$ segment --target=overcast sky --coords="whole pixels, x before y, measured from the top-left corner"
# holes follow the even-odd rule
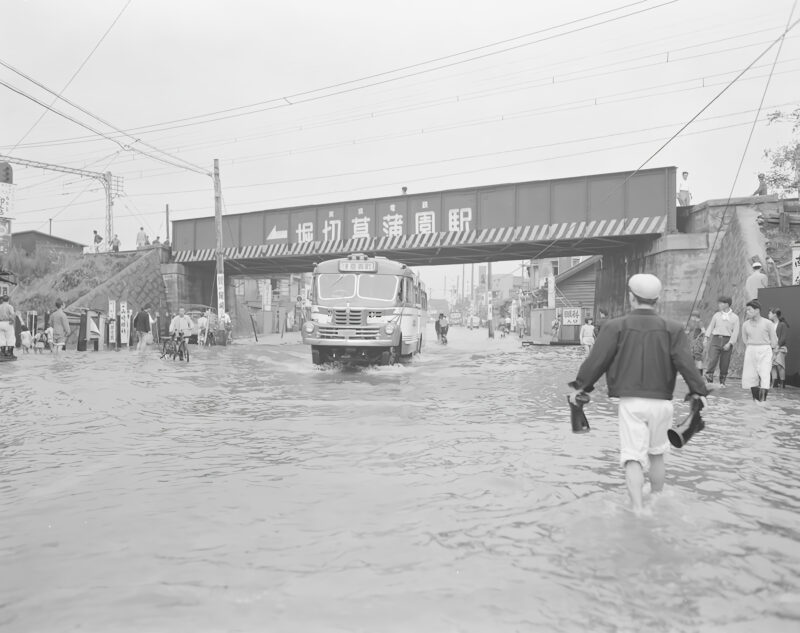
[[[405,185],[410,193],[636,169],[774,41],[787,25],[794,0],[745,1],[733,0],[586,0],[555,2],[523,0],[325,0],[285,1],[127,0],[83,1],[32,0],[3,3],[0,51],[0,71],[0,153],[124,177],[124,194],[116,199],[114,225],[124,247],[132,248],[138,227],[165,238],[165,204],[174,219],[213,215],[213,181],[190,166],[211,170],[214,158],[220,159],[225,212],[232,213],[394,195]],[[690,171],[694,201],[750,194],[756,187],[756,174],[766,168],[762,151],[788,138],[787,125],[766,125],[766,113],[799,105],[800,27],[787,35],[765,95],[767,80],[779,49],[775,46],[677,138],[648,163],[648,167],[674,166]],[[15,230],[48,230],[51,217],[53,234],[87,244],[94,228],[105,234],[103,189],[95,180],[16,166]],[[461,266],[421,270],[434,296],[441,296],[444,274],[452,286]],[[762,97],[765,102],[746,153],[746,142]],[[46,89],[63,94],[74,106],[56,100]],[[495,269],[508,272],[519,263],[506,262]],[[134,148],[181,166],[160,162]],[[68,120],[33,99],[73,118]],[[742,175],[733,183],[743,155]]]

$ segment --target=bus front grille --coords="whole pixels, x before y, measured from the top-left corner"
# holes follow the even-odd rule
[[[320,339],[336,340],[334,339],[342,340],[343,339],[350,340],[375,340],[379,338],[379,327],[361,327],[344,329],[334,326],[319,326],[318,335]]]
[[[357,310],[337,309],[332,311],[332,324],[339,326],[355,326],[362,325],[363,314],[363,310]]]

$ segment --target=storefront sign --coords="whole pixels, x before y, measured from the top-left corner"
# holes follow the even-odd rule
[[[575,326],[580,325],[581,321],[581,308],[562,308],[562,325],[571,325]]]

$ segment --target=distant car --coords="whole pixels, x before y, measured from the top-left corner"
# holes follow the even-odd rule
[[[449,316],[449,325],[457,325],[459,326],[463,324],[462,316],[460,312],[451,312]]]
[[[468,326],[472,328],[478,328],[482,325],[480,317],[476,315],[468,316],[467,322]]]

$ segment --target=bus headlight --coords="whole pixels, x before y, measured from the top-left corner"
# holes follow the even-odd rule
[[[315,329],[315,325],[313,321],[306,321],[303,326],[304,331],[308,334],[312,334],[313,333]]]
[[[386,334],[391,335],[395,330],[395,325],[390,323],[385,325],[384,329],[385,329]]]

